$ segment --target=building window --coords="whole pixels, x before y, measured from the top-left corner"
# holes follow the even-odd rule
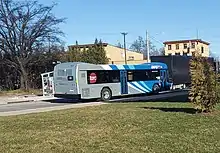
[[[171,56],[173,54],[169,53],[168,56]]]
[[[195,42],[193,42],[191,47],[194,48],[195,48]]]
[[[187,49],[187,44],[184,44],[184,49]]]
[[[201,47],[201,52],[204,53],[204,47]]]
[[[129,60],[134,60],[134,56],[129,56]]]
[[[175,53],[175,55],[179,56],[181,54],[179,53]]]
[[[179,44],[176,44],[176,50],[179,50]]]
[[[171,50],[172,49],[171,45],[168,45],[168,50]]]
[[[187,53],[190,53],[190,48],[187,48]]]

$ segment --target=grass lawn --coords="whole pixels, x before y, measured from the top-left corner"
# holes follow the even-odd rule
[[[58,152],[62,153],[83,152],[113,152],[117,153],[126,152],[136,153],[140,152],[175,153],[179,152],[186,153],[186,152],[195,153],[205,152],[216,153],[220,153],[220,105],[216,108],[219,110],[210,115],[193,114],[194,112],[190,104],[184,103],[162,103],[157,102],[153,103],[121,103],[113,104],[62,111],[58,111],[36,114],[8,117],[0,117],[0,152],[3,153],[9,152],[20,153],[32,152],[33,153],[51,153]]]

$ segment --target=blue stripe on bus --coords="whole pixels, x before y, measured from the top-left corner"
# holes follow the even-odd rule
[[[124,65],[124,67],[127,71],[128,70],[130,69],[129,65]]]
[[[136,69],[135,68],[133,65],[129,65],[129,69],[132,70]]]
[[[146,92],[148,92],[148,88],[147,90],[142,84],[141,86],[140,82],[134,82],[134,84],[138,86],[140,88]]]
[[[117,65],[117,68],[120,70],[125,70],[125,69],[124,65]]]
[[[132,82],[130,82],[130,84],[143,92],[145,93],[147,92],[143,90],[136,85]]]
[[[142,81],[138,82],[143,86],[149,91],[153,90],[151,89],[147,86],[146,82]]]
[[[109,66],[113,69],[111,70],[118,70],[117,66],[115,65],[111,65]]]
[[[114,70],[148,70],[155,69],[153,70],[164,69],[168,69],[167,65],[163,63],[155,62],[151,63],[147,63],[134,65],[116,65],[112,64],[114,65],[108,65]]]

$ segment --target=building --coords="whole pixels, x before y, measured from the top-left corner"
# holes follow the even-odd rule
[[[113,45],[111,45],[107,43],[102,43],[103,46],[106,52],[106,55],[109,60],[109,64],[125,64],[125,57],[124,48],[117,47]],[[144,63],[147,62],[143,60],[144,58],[144,57],[142,53],[138,53],[133,51],[127,50],[126,53],[127,60],[127,64],[137,64]],[[68,46],[69,50],[72,50],[77,47],[82,49],[92,47],[95,45],[93,44],[87,44],[83,45],[74,45]]]
[[[202,53],[200,54],[204,57],[209,57],[210,53],[209,46],[211,44],[200,39],[192,39],[190,40],[186,40],[168,41],[164,42],[165,54],[166,55],[176,55],[191,56],[197,52]]]

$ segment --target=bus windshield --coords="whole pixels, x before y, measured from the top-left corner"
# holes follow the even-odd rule
[[[160,71],[158,70],[151,70],[150,73],[148,73],[149,78],[151,78],[155,80],[160,80],[161,79],[160,75]]]

